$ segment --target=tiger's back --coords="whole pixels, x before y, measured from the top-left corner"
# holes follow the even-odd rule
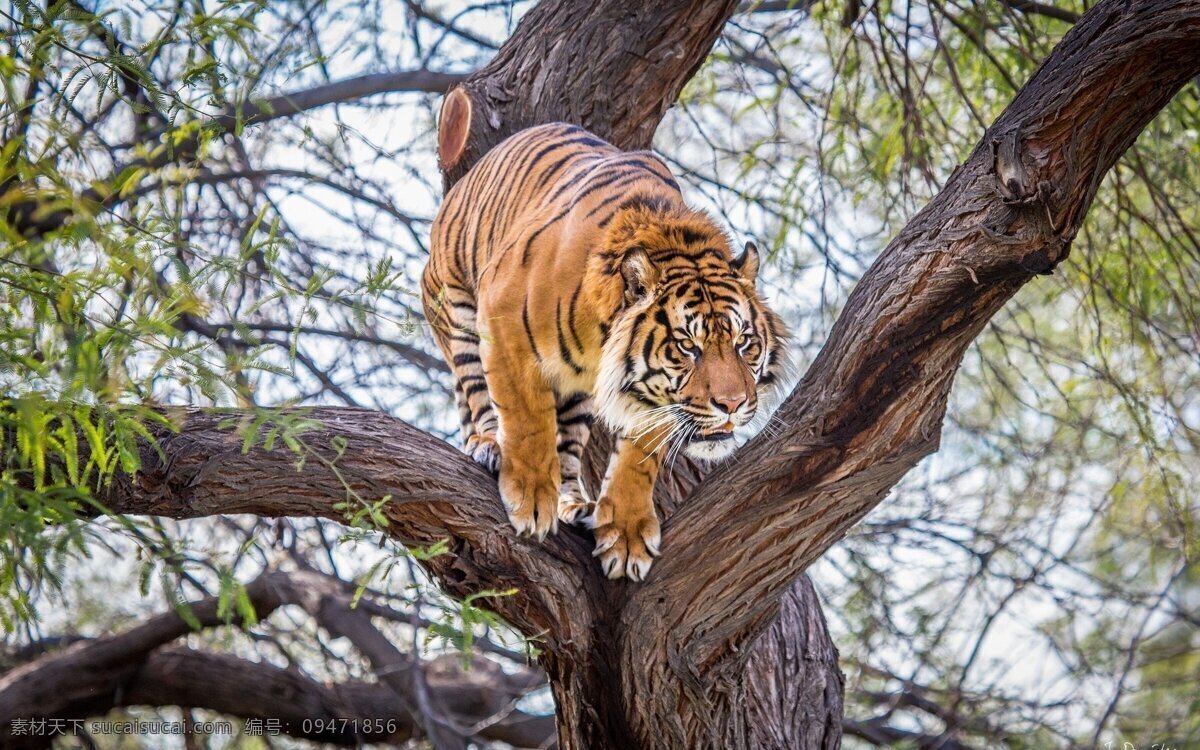
[[[567,250],[556,241],[566,226],[583,235],[602,232],[625,196],[646,195],[682,202],[678,184],[666,166],[651,152],[624,152],[576,125],[553,123],[523,130],[492,149],[450,190],[432,225],[431,260],[426,273],[449,283],[451,279],[475,290],[489,269],[493,278],[503,269],[514,271],[537,267]],[[577,244],[573,249],[587,252],[587,248]]]
[[[425,300],[441,297],[461,313],[468,313],[468,299],[475,304],[474,329],[486,339],[513,327],[523,329],[539,365],[555,383],[575,392],[587,392],[592,387],[606,325],[581,304],[582,285],[589,258],[602,247],[604,231],[613,217],[631,198],[683,205],[679,187],[667,167],[651,152],[624,152],[577,126],[556,122],[519,132],[490,151],[448,194],[432,226],[431,256],[423,281]],[[432,320],[433,326],[465,323],[460,314],[459,320]],[[602,308],[612,308],[614,300],[590,300]]]

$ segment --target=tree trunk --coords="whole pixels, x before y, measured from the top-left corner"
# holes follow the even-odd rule
[[[837,664],[837,652],[830,639],[812,583],[803,575],[783,598],[779,615],[752,645],[746,667],[729,681],[729,692],[711,706],[688,747],[825,750],[840,747],[844,681]],[[638,690],[631,675],[617,668],[620,644],[629,627],[620,616],[596,623],[595,646],[580,658],[563,659],[553,656],[545,660],[558,710],[560,748],[597,750],[647,747],[633,727],[654,725],[660,716],[677,712],[679,724],[689,719],[681,706],[671,705],[669,694],[647,694]]]

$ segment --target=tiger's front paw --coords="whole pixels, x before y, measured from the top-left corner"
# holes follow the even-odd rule
[[[659,555],[660,535],[660,526],[653,508],[632,510],[620,506],[608,497],[601,497],[591,518],[596,544],[593,555],[599,558],[602,569],[608,578],[615,579],[626,577],[633,581],[644,580],[655,557]]]
[[[587,498],[577,479],[563,485],[560,491],[557,508],[557,514],[560,521],[567,524],[578,524],[586,522],[595,510],[596,504]]]
[[[524,476],[514,472],[509,472],[502,469],[499,482],[500,493],[512,525],[522,535],[536,537],[539,541],[544,540],[547,534],[557,530],[557,514],[558,490],[556,483],[535,475]]]
[[[467,439],[463,449],[473,460],[486,468],[495,475],[499,471],[501,460],[501,453],[499,444],[494,434],[474,434]]]

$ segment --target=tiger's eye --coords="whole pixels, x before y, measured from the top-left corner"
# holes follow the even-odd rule
[[[676,342],[681,351],[693,357],[698,353],[698,347],[694,342],[688,339],[681,339]]]

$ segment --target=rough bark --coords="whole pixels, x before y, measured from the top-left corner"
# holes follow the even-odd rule
[[[406,545],[425,548],[449,538],[452,554],[434,557],[425,564],[451,595],[461,597],[489,588],[501,590],[521,584],[520,593],[484,602],[524,633],[544,633],[549,646],[568,648],[572,638],[584,638],[591,628],[592,613],[578,605],[581,597],[601,602],[607,591],[593,571],[590,542],[582,532],[568,530],[542,545],[511,534],[493,476],[449,444],[387,415],[364,409],[317,407],[303,412],[321,426],[296,435],[304,445],[305,462],[301,471],[295,467],[296,455],[284,447],[266,451],[259,442],[244,453],[239,429],[222,427],[230,415],[198,409],[174,409],[170,415],[179,431],[158,437],[162,457],[148,445],[142,450],[143,469],[134,477],[118,476],[101,501],[114,512],[183,518],[242,513],[270,516],[317,516],[343,521],[364,503],[390,497],[384,508],[390,533]],[[333,446],[334,437],[347,441],[340,456]]]
[[[388,495],[389,532],[407,544],[425,545],[449,537],[453,554],[431,560],[428,567],[452,595],[515,585],[519,594],[491,601],[493,608],[525,633],[543,638],[546,670],[559,702],[559,740],[562,748],[700,748],[837,746],[841,679],[804,570],[880,500],[908,470],[937,447],[949,389],[965,349],[992,316],[1025,282],[1062,262],[1104,174],[1149,121],[1200,67],[1200,0],[1101,0],[1065,37],[938,195],[893,241],[855,289],[823,350],[780,411],[771,440],[758,439],[708,477],[673,478],[680,493],[699,482],[664,522],[663,555],[644,584],[608,583],[599,576],[585,535],[567,530],[541,544],[516,538],[505,522],[493,480],[447,445],[398,421],[362,410],[316,409],[323,427],[307,436],[312,451],[301,473],[285,450],[240,452],[240,438],[218,428],[221,417],[186,411],[181,434],[164,440],[165,461],[147,451],[147,470],[117,483],[102,500],[114,511],[182,517],[234,512],[339,517],[348,489],[369,501]],[[546,1],[533,10],[491,66],[467,81],[474,112],[462,161],[447,169],[448,185],[476,157],[510,131],[548,119],[573,119],[624,146],[645,145],[659,115],[698,63],[689,53],[701,55],[732,4],[682,3],[672,8],[618,13],[621,2]],[[668,26],[635,43],[618,29],[647,29],[651,18]],[[329,441],[337,434],[350,443],[332,471]],[[577,51],[614,49],[621,53],[584,60]],[[616,90],[628,104],[599,99]]]

